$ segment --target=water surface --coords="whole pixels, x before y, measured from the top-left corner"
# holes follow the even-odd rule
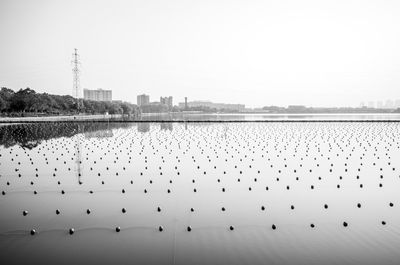
[[[396,122],[352,122],[203,123],[65,123],[21,124],[0,126],[0,190],[5,192],[0,197],[0,256],[10,264],[26,263],[49,264],[84,264],[91,261],[100,264],[391,264],[398,264],[400,241],[400,199],[398,192],[400,181],[400,124]],[[29,235],[32,228],[37,232],[34,236]],[[72,227],[75,231],[73,235],[68,234]]]

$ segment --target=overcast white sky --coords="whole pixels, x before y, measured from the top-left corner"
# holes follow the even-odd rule
[[[203,0],[199,1],[181,0],[111,0],[84,1],[80,0],[0,0],[0,85],[16,89],[30,87],[38,91],[59,94],[72,94],[72,72],[71,60],[74,47],[78,48],[82,64],[81,87],[113,89],[113,98],[136,102],[136,94],[147,93],[152,101],[172,94],[175,103],[182,102],[185,95],[191,100],[210,100],[215,102],[242,103],[250,107],[274,105],[302,104],[316,106],[358,106],[361,101],[394,99],[400,97],[400,0],[337,0],[333,1],[313,0]]]

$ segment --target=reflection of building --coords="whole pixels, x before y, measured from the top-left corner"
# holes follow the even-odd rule
[[[179,107],[183,109],[184,107],[185,109],[188,107],[206,107],[219,110],[225,109],[226,110],[242,111],[245,109],[245,105],[243,104],[231,104],[219,103],[215,103],[208,101],[195,101],[187,102],[187,100],[185,97],[185,102],[183,103],[179,103]]]
[[[106,138],[113,137],[113,133],[112,130],[100,130],[102,131],[85,132],[84,134],[86,138]]]
[[[137,124],[138,133],[139,132],[148,132],[150,129],[150,123],[146,122],[141,122]]]
[[[170,122],[161,122],[160,125],[160,129],[163,130],[167,130],[172,131],[173,129],[173,124]]]
[[[85,100],[100,101],[112,101],[112,91],[110,90],[106,90],[100,89],[94,90],[84,89],[84,98]]]
[[[143,95],[138,95],[137,98],[137,105],[140,106],[149,104],[150,100],[149,96],[145,94],[141,94]]]
[[[167,105],[170,108],[174,107],[173,106],[173,97],[171,96],[167,97],[160,97],[160,103],[163,104]]]

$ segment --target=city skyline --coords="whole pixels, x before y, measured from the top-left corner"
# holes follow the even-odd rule
[[[79,49],[81,65],[81,87],[106,87],[113,90],[113,98],[134,102],[139,91],[145,91],[157,98],[163,96],[165,91],[176,99],[186,96],[200,100],[206,99],[215,102],[240,103],[250,107],[299,105],[316,106],[348,106],[357,107],[361,101],[398,99],[400,84],[400,52],[397,48],[400,43],[400,18],[396,15],[400,10],[400,3],[394,1],[383,4],[379,1],[371,1],[360,6],[357,1],[340,1],[333,6],[310,0],[301,2],[273,3],[234,1],[228,4],[221,1],[190,3],[178,0],[166,3],[155,0],[143,2],[135,1],[97,1],[95,6],[83,1],[4,1],[0,4],[0,30],[4,39],[0,67],[0,85],[16,89],[29,87],[37,91],[55,94],[71,94],[72,85],[70,60],[74,47]]]

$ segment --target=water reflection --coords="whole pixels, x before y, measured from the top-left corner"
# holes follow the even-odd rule
[[[82,169],[83,171],[82,161],[82,154],[81,149],[82,149],[81,145],[81,141],[80,137],[75,137],[75,171],[77,179],[79,184],[81,183]],[[84,133],[85,125],[83,124],[77,124],[78,128],[78,134],[80,134]],[[87,132],[90,134],[97,133],[95,132]]]
[[[138,123],[137,126],[138,132],[140,132],[144,133],[149,132],[150,128],[150,123]]]
[[[334,114],[336,113],[328,114],[276,114],[254,113],[239,113],[235,114],[221,113],[209,113],[211,114],[201,113],[154,113],[150,114],[144,114],[138,119],[141,121],[276,121],[285,120],[283,121],[292,120],[296,121],[309,120],[400,120],[400,114],[393,113],[393,114],[388,113],[382,114],[370,114],[366,113],[360,114],[355,113],[353,114]],[[124,121],[134,121],[127,118]]]
[[[4,126],[0,126],[0,145],[1,145],[7,148],[18,145],[24,148],[31,149],[35,148],[43,141],[55,138],[65,137],[70,138],[77,134],[84,134],[86,138],[91,138],[95,137],[99,138],[110,137],[114,136],[113,135],[112,129],[124,128],[128,128],[133,125],[129,123],[109,123],[96,122],[92,123],[43,123],[21,124],[17,124]]]
[[[400,258],[396,248],[387,248],[388,244],[395,246],[400,244],[400,237],[396,229],[400,222],[398,189],[400,152],[400,124],[395,122],[281,122],[171,123],[137,123],[87,123],[31,124],[0,127],[2,145],[39,146],[33,150],[0,147],[0,246],[7,257],[33,257],[31,263],[46,264],[35,260],[46,256],[50,245],[54,257],[66,264],[84,264],[100,242],[109,253],[118,253],[111,258],[102,258],[98,264],[117,263],[133,260],[140,264],[169,264],[175,255],[171,250],[176,249],[178,264],[186,264],[189,259],[200,260],[211,248],[216,250],[209,255],[209,264],[223,263],[220,258],[238,253],[228,264],[320,264],[323,259],[329,264],[338,263],[335,257],[342,257],[340,264],[370,264],[367,260],[375,260],[368,253],[382,253],[396,261]],[[78,250],[74,256],[65,251],[72,244]],[[140,262],[154,257],[160,258],[155,262]],[[395,262],[380,262],[380,264],[398,264]],[[154,242],[163,244],[159,249]],[[293,250],[300,255],[291,256]]]
[[[172,131],[173,129],[173,123],[169,122],[164,122],[160,123],[160,130],[167,130]]]

